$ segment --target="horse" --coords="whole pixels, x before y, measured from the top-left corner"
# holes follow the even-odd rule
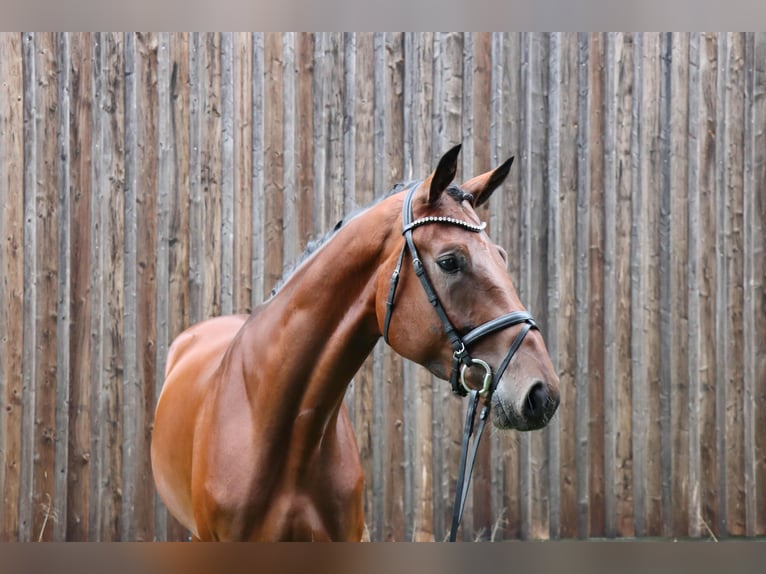
[[[353,429],[343,401],[346,387],[382,335],[396,353],[427,368],[436,377],[451,381],[456,394],[481,396],[496,428],[527,431],[542,428],[550,421],[559,403],[558,379],[541,334],[521,302],[507,269],[508,254],[490,239],[476,211],[504,181],[514,158],[457,186],[455,180],[460,144],[445,153],[427,179],[395,188],[388,195],[340,223],[287,278],[268,300],[254,308],[251,314],[215,317],[191,326],[174,340],[168,351],[164,384],[156,408],[151,447],[151,462],[156,489],[171,514],[199,541],[360,541],[366,529],[363,512],[363,473]]]

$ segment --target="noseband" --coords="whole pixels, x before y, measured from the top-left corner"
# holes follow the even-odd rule
[[[442,322],[446,334],[454,350],[450,380],[452,391],[459,396],[471,395],[464,429],[452,524],[449,541],[455,541],[466,498],[476,454],[489,412],[490,399],[509,363],[519,348],[530,329],[539,329],[531,315],[525,311],[511,312],[486,322],[461,336],[448,317],[428,277],[415,245],[412,233],[415,228],[430,224],[439,224],[456,226],[478,234],[486,227],[485,223],[478,225],[449,217],[424,217],[413,221],[413,199],[420,182],[409,185],[403,204],[402,221],[405,242],[391,278],[384,325],[384,340],[389,343],[389,328],[394,306],[395,295],[406,251],[410,254],[415,272],[430,302]],[[471,344],[490,334],[518,324],[524,324],[495,372],[485,361],[471,357],[468,349]],[[466,383],[465,376],[466,368],[476,364],[485,370],[481,389],[473,389]],[[468,452],[479,400],[482,395],[486,399],[480,415],[480,422],[468,457]]]

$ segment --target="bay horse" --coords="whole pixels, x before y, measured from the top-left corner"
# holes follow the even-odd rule
[[[198,540],[320,540],[361,541],[364,532],[363,475],[353,429],[343,401],[346,388],[381,336],[400,355],[424,366],[439,378],[451,380],[456,393],[481,393],[496,427],[531,431],[547,425],[559,403],[558,379],[542,338],[530,315],[524,310],[508,272],[506,252],[489,238],[474,208],[484,204],[507,176],[513,157],[494,170],[454,185],[460,144],[445,153],[429,177],[392,193],[342,223],[302,262],[270,298],[247,315],[216,317],[192,326],[175,338],[168,352],[165,382],[156,406],[150,458],[157,491],[173,516]]]

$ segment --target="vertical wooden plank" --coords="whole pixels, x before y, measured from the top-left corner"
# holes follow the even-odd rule
[[[461,131],[462,67],[462,36],[458,34],[438,34],[434,36],[433,59],[433,103],[431,120],[432,156],[421,177],[432,170],[443,153],[450,147],[462,141]],[[457,470],[458,452],[454,437],[459,436],[459,429],[464,405],[454,397],[446,384],[438,380],[433,395],[433,446],[434,532],[436,540],[445,540],[449,527]],[[459,168],[458,181],[462,176],[462,169]]]
[[[19,537],[19,509],[22,486],[20,482],[22,438],[23,348],[24,278],[24,119],[23,98],[24,80],[22,66],[22,34],[2,33],[0,37],[0,164],[2,168],[0,175],[0,196],[3,206],[0,216],[0,269],[4,278],[0,283],[0,353],[3,358],[0,368],[0,447],[2,454],[0,465],[0,491],[3,495],[0,509],[0,541],[16,541]]]
[[[659,274],[660,342],[658,359],[660,380],[659,390],[660,406],[660,440],[661,514],[662,532],[666,537],[672,533],[672,511],[671,486],[672,474],[671,388],[672,383],[671,348],[672,343],[671,322],[671,277],[670,260],[671,254],[670,235],[671,231],[670,148],[671,60],[672,40],[670,33],[662,33],[660,40],[659,119],[660,161],[659,228]]]
[[[89,540],[120,540],[120,527],[122,420],[119,409],[122,403],[124,324],[123,318],[124,242],[124,63],[123,37],[118,34],[102,34],[94,37],[94,123],[93,154],[98,160],[93,162],[93,181],[98,190],[92,201],[91,224],[98,232],[92,244],[91,255],[94,263],[91,277],[92,309],[91,335],[93,339],[91,403],[91,474],[89,500]]]
[[[232,311],[236,313],[245,313],[251,310],[253,280],[251,263],[252,257],[252,192],[251,188],[253,173],[253,124],[251,116],[253,104],[253,69],[252,36],[246,33],[235,33],[233,39],[233,163],[233,195],[234,211],[233,234]]]
[[[699,411],[697,420],[700,456],[699,496],[700,514],[689,519],[698,522],[698,530],[704,535],[718,531],[719,499],[719,486],[717,472],[717,460],[720,455],[716,438],[716,413],[717,347],[715,322],[716,296],[716,266],[715,261],[717,224],[715,199],[716,147],[718,128],[715,118],[718,104],[716,100],[718,39],[714,34],[705,34],[699,40],[699,72],[700,106],[698,124],[699,192],[699,232],[697,236],[698,260],[699,338],[699,361],[697,370],[693,377],[699,379]]]
[[[546,337],[546,344],[555,369],[560,372],[559,334],[562,323],[561,316],[561,288],[560,265],[562,248],[560,232],[561,225],[560,208],[560,198],[564,196],[561,189],[561,142],[560,138],[561,114],[561,49],[562,33],[551,33],[549,39],[548,66],[548,86],[549,108],[547,127],[549,133],[547,148],[548,162],[547,166],[548,222],[548,252],[547,256],[549,285],[546,311],[548,319],[548,329]],[[560,538],[561,532],[561,439],[560,416],[550,421],[551,429],[548,438],[549,481],[548,486],[550,500],[550,536],[554,539]]]
[[[191,119],[191,198],[190,229],[192,237],[190,256],[192,324],[221,312],[221,155],[222,149],[220,88],[221,82],[220,37],[217,33],[193,34],[190,68],[190,80],[193,92],[190,111]],[[202,234],[195,230],[203,230]]]
[[[101,488],[105,489],[99,539],[106,541],[122,540],[123,531],[120,522],[123,486],[122,479],[122,447],[124,432],[121,409],[123,402],[125,359],[124,351],[125,335],[124,305],[125,241],[125,91],[125,48],[123,34],[110,34],[102,37],[102,49],[104,81],[102,96],[102,110],[108,114],[102,121],[102,153],[103,169],[100,182],[105,186],[106,206],[102,208],[102,228],[104,235],[101,254],[105,281],[105,299],[101,304],[105,316],[102,331],[105,338],[102,367],[106,371],[100,412],[103,418],[92,421],[102,427],[108,421],[102,440],[103,461],[100,470]]]
[[[252,294],[252,307],[264,300],[267,293],[265,271],[265,250],[264,246],[265,234],[264,224],[265,198],[265,168],[264,164],[265,118],[265,74],[264,33],[253,33],[253,106],[252,110],[253,126],[253,157],[252,190],[253,195],[252,210],[252,277],[253,281]]]
[[[29,417],[23,437],[27,442],[29,459],[22,463],[29,465],[28,501],[21,500],[23,515],[20,534],[21,540],[51,540],[53,536],[53,521],[50,516],[56,516],[55,481],[56,399],[56,310],[58,262],[57,179],[57,128],[56,113],[57,87],[55,34],[26,35],[29,63],[35,62],[25,79],[25,92],[29,94],[29,107],[25,106],[25,115],[33,130],[25,135],[28,148],[26,155],[27,173],[25,184],[25,295],[27,290],[24,334],[26,386],[28,402],[24,417]]]
[[[202,122],[200,146],[202,151],[200,181],[203,195],[205,240],[204,245],[204,285],[203,316],[207,318],[221,314],[222,296],[221,292],[222,252],[221,248],[222,236],[221,213],[222,205],[222,157],[221,76],[222,72],[221,59],[221,36],[218,32],[204,35],[204,78],[200,78],[205,84],[204,116]]]
[[[749,237],[746,246],[749,258],[745,280],[746,289],[745,299],[750,309],[745,311],[745,317],[752,317],[751,321],[746,322],[747,333],[746,338],[750,345],[746,352],[749,362],[749,379],[752,391],[752,398],[746,400],[751,403],[751,441],[748,446],[752,460],[752,486],[747,495],[755,497],[750,503],[755,508],[751,527],[748,521],[748,534],[763,535],[766,531],[766,323],[757,319],[766,316],[766,302],[755,294],[764,292],[766,276],[766,201],[761,187],[766,180],[766,33],[754,34],[753,45],[752,67],[745,66],[752,73],[751,110],[751,181],[746,192],[746,213],[745,230]]]
[[[222,33],[216,55],[216,60],[220,60],[220,109],[215,112],[220,118],[220,122],[216,127],[220,129],[220,232],[221,237],[220,260],[220,306],[218,313],[226,315],[231,314],[234,308],[234,290],[235,228],[235,190],[234,186],[235,170],[235,120],[234,99],[235,95],[234,74],[234,41],[232,33]]]
[[[190,263],[192,235],[190,227],[192,211],[190,199],[191,189],[191,162],[193,158],[191,143],[191,57],[190,34],[171,34],[167,40],[167,68],[160,77],[160,84],[166,96],[161,96],[159,110],[162,115],[160,141],[167,144],[161,147],[160,165],[160,193],[167,189],[167,328],[166,347],[157,366],[158,374],[156,393],[158,397],[163,379],[168,344],[192,322]],[[159,538],[174,541],[186,539],[188,535],[185,529],[158,504],[155,513],[155,535]],[[163,302],[158,300],[158,315],[162,326],[160,306]],[[158,332],[158,340],[163,341]]]
[[[634,50],[634,36],[629,34],[618,34],[615,39],[615,57],[617,69],[616,149],[616,217],[614,222],[615,244],[615,357],[619,358],[614,368],[615,384],[615,428],[619,430],[615,446],[615,503],[614,536],[627,536],[634,535],[633,508],[633,499],[632,354],[631,324],[632,302],[631,254],[632,234],[628,232],[632,225],[633,150],[635,81]]]
[[[137,184],[138,126],[137,77],[136,35],[128,32],[125,36],[125,212],[125,242],[124,307],[125,324],[124,337],[125,374],[123,390],[124,401],[121,406],[123,419],[123,493],[120,522],[123,534],[129,539],[135,535],[132,522],[136,500],[136,482],[133,472],[137,465],[136,420],[142,415],[136,412],[139,407],[138,395],[139,367],[137,324],[137,208]]]
[[[135,152],[135,172],[140,183],[135,190],[136,206],[136,252],[135,256],[136,304],[135,324],[137,363],[137,382],[127,381],[125,392],[125,421],[133,420],[135,437],[125,436],[134,443],[135,453],[134,467],[126,470],[131,473],[135,491],[132,508],[128,510],[128,518],[124,535],[127,540],[151,540],[155,537],[152,525],[154,513],[154,492],[151,477],[149,419],[157,397],[153,382],[157,372],[157,358],[156,349],[159,323],[157,283],[158,201],[158,94],[157,89],[158,59],[158,39],[156,34],[138,34],[136,38],[136,117],[141,118],[137,132],[137,148]],[[129,387],[134,395],[130,401],[127,396]],[[130,412],[131,402],[137,415]],[[122,491],[127,492],[127,484]]]
[[[639,148],[635,167],[638,171],[634,183],[640,190],[635,189],[633,240],[637,243],[633,249],[632,268],[633,290],[632,294],[634,415],[634,491],[636,535],[660,535],[662,527],[660,462],[655,454],[660,451],[659,380],[659,361],[652,360],[659,355],[659,261],[658,222],[659,210],[656,192],[659,188],[659,174],[654,165],[658,153],[659,131],[659,36],[645,33],[635,45],[639,76],[641,80],[640,96],[636,91],[635,111],[640,122],[634,142]]]
[[[745,534],[752,537],[756,530],[756,507],[754,446],[755,434],[753,425],[755,417],[754,379],[753,342],[752,334],[754,329],[753,298],[751,286],[754,282],[752,277],[753,255],[753,243],[751,226],[753,222],[751,198],[753,194],[753,130],[754,108],[753,103],[756,72],[755,65],[755,34],[745,34],[744,74],[743,165],[743,294],[744,301],[743,312],[744,363],[743,368],[743,406],[744,478]]]
[[[434,393],[434,504],[437,515],[434,526],[436,539],[441,541],[448,534],[458,468],[463,415],[466,401],[459,400],[451,391],[448,384],[440,380]],[[429,172],[433,169],[441,155],[453,146],[462,141],[462,93],[463,71],[462,63],[463,51],[463,34],[439,34],[434,46],[434,90],[432,115],[432,150],[434,155]],[[461,181],[464,175],[459,165],[456,181]]]
[[[632,391],[633,467],[633,510],[635,534],[643,537],[646,533],[645,509],[647,438],[648,427],[647,390],[648,383],[645,370],[646,354],[642,342],[645,329],[645,316],[642,298],[644,294],[644,285],[642,259],[645,249],[642,233],[646,226],[646,203],[643,193],[641,164],[644,150],[640,145],[642,132],[641,127],[644,122],[642,115],[642,101],[644,88],[643,59],[644,35],[638,33],[634,38],[633,51],[634,98],[632,103],[631,162],[631,205],[632,209],[630,258],[631,296],[631,362]]]
[[[37,113],[36,42],[34,34],[24,33],[23,38],[23,115],[24,120],[23,145],[23,210],[24,214],[23,249],[23,361],[22,365],[23,381],[21,400],[22,404],[22,436],[28,439],[21,441],[18,535],[20,541],[30,541],[32,537],[34,481],[33,456],[35,429],[35,373],[37,364],[35,353],[37,329],[34,323],[36,301],[36,282],[32,281],[36,268],[36,206],[34,200],[37,176],[36,141],[37,123],[34,119]]]
[[[385,503],[385,522],[382,541],[404,541],[403,490],[403,423],[404,413],[402,375],[403,371],[403,360],[397,355],[389,350],[384,365],[384,379],[386,391],[386,424],[385,485],[384,489]],[[386,56],[386,103],[385,142],[387,159],[386,182],[385,187],[390,188],[393,182],[401,181],[403,172],[403,157],[402,152],[403,130],[402,120],[403,108],[403,34],[386,34],[385,42]]]
[[[670,58],[670,90],[668,107],[669,112],[669,152],[670,236],[670,296],[669,317],[672,328],[671,346],[670,421],[668,432],[671,445],[670,468],[663,471],[670,474],[671,486],[671,495],[668,502],[664,502],[663,513],[673,513],[664,522],[666,535],[685,536],[689,535],[689,382],[688,378],[689,370],[688,335],[689,331],[688,302],[689,283],[688,274],[689,231],[688,226],[689,217],[688,202],[690,145],[688,136],[689,118],[689,34],[673,34]]]
[[[264,289],[270,291],[281,277],[283,270],[283,188],[284,184],[283,165],[283,117],[282,44],[281,35],[277,33],[265,34],[264,43],[264,152],[263,156],[264,194],[263,212],[264,238]]]
[[[305,248],[314,233],[313,219],[314,203],[314,195],[313,190],[315,177],[313,158],[314,154],[313,137],[315,119],[313,115],[313,71],[314,67],[313,52],[313,35],[309,33],[300,33],[296,40],[296,64],[297,68],[296,87],[296,115],[300,120],[296,125],[296,193],[302,198],[297,207],[298,231],[298,238],[301,248]],[[371,199],[372,193],[372,184],[370,179],[367,191]],[[370,99],[369,113],[371,118],[372,103]],[[317,122],[321,123],[321,119],[317,118]]]
[[[563,538],[577,537],[577,439],[575,431],[577,414],[575,372],[576,368],[575,277],[575,266],[577,186],[578,74],[579,51],[577,34],[567,33],[560,36],[558,51],[558,110],[551,109],[551,127],[557,114],[558,118],[555,124],[559,150],[550,149],[550,162],[557,162],[558,182],[551,179],[550,186],[559,190],[556,196],[550,191],[551,210],[556,207],[556,222],[552,218],[548,226],[551,232],[549,265],[557,267],[558,279],[551,277],[551,290],[557,292],[558,313],[554,314],[551,308],[548,339],[556,339],[555,350],[548,346],[558,370],[561,395],[561,403],[556,416],[559,426],[559,462],[560,468],[559,483],[555,486],[559,491],[559,522],[558,535]],[[555,51],[551,55],[552,63]]]
[[[688,315],[689,319],[688,338],[689,422],[689,462],[688,466],[689,478],[688,510],[689,536],[700,537],[701,521],[701,505],[700,478],[701,474],[700,453],[700,394],[701,385],[697,370],[701,360],[700,351],[700,260],[699,239],[701,231],[700,226],[700,174],[701,170],[700,153],[700,141],[705,131],[701,130],[700,37],[699,33],[691,33],[689,40],[689,119],[688,206],[688,258],[689,272]]]
[[[719,206],[719,214],[724,213],[723,232],[723,272],[725,279],[723,303],[718,312],[724,315],[725,345],[723,349],[725,376],[723,381],[726,385],[725,402],[725,436],[726,516],[726,532],[731,535],[744,535],[746,526],[745,513],[744,456],[744,401],[743,278],[743,190],[744,108],[745,76],[744,72],[745,46],[743,33],[733,33],[728,36],[726,58],[723,63],[726,70],[726,77],[724,153],[724,187],[721,191],[722,202]]]
[[[489,137],[490,127],[488,110],[490,105],[490,71],[491,35],[487,33],[466,34],[466,39],[472,38],[471,47],[472,65],[464,64],[464,85],[463,122],[464,140],[467,139],[469,129],[472,140],[472,149],[471,166],[468,170],[468,150],[464,150],[464,180],[490,170],[489,153]],[[491,495],[491,441],[481,441],[477,456],[473,480],[473,539],[490,540],[494,522]],[[479,209],[479,216],[485,221],[488,217],[488,206]]]
[[[154,382],[154,396],[159,397],[164,381],[164,375],[167,353],[170,343],[169,323],[170,261],[170,206],[173,183],[174,165],[172,159],[172,150],[175,150],[171,126],[171,76],[173,67],[170,51],[170,34],[161,32],[158,36],[157,71],[157,136],[158,140],[157,161],[157,240],[156,283],[157,337]],[[167,513],[155,489],[154,493],[153,541],[167,541]],[[153,428],[154,405],[152,405],[151,423]]]
[[[727,106],[727,72],[726,65],[730,52],[730,39],[728,34],[721,32],[718,36],[717,54],[716,113],[715,121],[717,137],[715,151],[715,191],[713,198],[716,208],[715,260],[716,274],[715,313],[714,317],[716,333],[716,404],[715,419],[716,443],[718,451],[716,470],[720,495],[717,522],[717,526],[720,535],[727,534],[727,522],[729,514],[728,502],[727,449],[727,415],[726,411],[728,376],[730,334],[727,323],[727,263],[725,250],[728,231],[727,226],[728,195],[727,184],[727,128],[726,124]]]
[[[433,385],[442,383],[424,369],[416,367],[412,381],[414,387],[415,421],[409,432],[413,437],[413,483],[413,497],[415,506],[411,541],[434,541],[434,503],[433,440]],[[405,179],[425,177],[431,167],[433,153],[431,145],[431,116],[433,88],[433,33],[415,34],[413,39],[412,62],[409,68],[413,77],[412,111],[412,173],[405,174]]]
[[[589,269],[588,294],[588,317],[589,327],[587,352],[588,358],[588,414],[589,479],[588,510],[589,515],[588,536],[593,537],[604,537],[604,434],[604,348],[605,342],[603,326],[604,308],[603,280],[604,234],[604,134],[603,118],[604,98],[604,34],[592,34],[589,39],[589,135],[589,178],[590,182],[588,244]]]
[[[373,412],[372,417],[372,492],[371,511],[368,526],[372,541],[382,541],[384,534],[384,497],[379,494],[384,492],[385,452],[385,426],[386,406],[383,370],[386,355],[391,352],[380,341],[373,352],[373,370],[375,378],[372,393]],[[373,37],[373,79],[374,83],[373,100],[373,152],[374,162],[372,171],[375,197],[381,197],[390,183],[387,174],[386,125],[387,79],[385,33],[375,33]],[[315,166],[321,152],[315,148]],[[318,99],[315,93],[315,106]],[[315,122],[315,133],[317,130],[317,122]]]
[[[470,33],[462,33],[462,56],[460,64],[463,78],[462,86],[460,118],[461,122],[461,139],[462,147],[459,159],[459,170],[460,176],[455,180],[458,182],[465,181],[474,175],[474,138],[473,127],[475,118],[473,116],[473,95],[474,80],[473,76],[474,58],[474,36]],[[474,467],[473,477],[471,481],[471,488],[465,503],[461,524],[462,540],[474,540],[476,536],[476,529],[474,525],[474,499],[482,495],[476,491],[482,487],[476,483],[477,476],[482,474],[481,468]],[[481,467],[481,453],[477,452],[477,466]],[[488,444],[484,442],[482,446]],[[450,498],[454,500],[454,495]]]
[[[413,440],[414,436],[413,430],[417,424],[417,406],[416,402],[417,386],[416,378],[419,371],[406,362],[403,366],[402,378],[403,390],[402,398],[403,402],[402,436],[403,442],[403,506],[404,540],[411,541],[414,534],[415,506],[414,497],[416,488],[415,473],[419,465],[418,454]],[[415,106],[415,80],[414,33],[403,33],[403,102],[402,129],[403,181],[412,180],[414,139],[413,126],[413,110]]]
[[[616,254],[617,232],[615,225],[617,213],[617,116],[618,64],[616,50],[616,33],[607,33],[605,38],[604,55],[604,125],[603,129],[604,145],[604,305],[603,313],[604,361],[604,397],[603,406],[604,428],[604,535],[610,537],[616,536],[616,476],[618,472],[616,456],[617,440],[617,420],[616,415],[617,403],[615,374],[619,358],[616,354],[617,279],[616,270]]]
[[[504,97],[502,90],[504,67],[503,34],[494,32],[491,36],[490,59],[490,93],[489,114],[490,118],[489,151],[492,165],[498,165],[506,159],[503,155],[503,120],[502,113]],[[493,510],[493,523],[490,540],[495,540],[503,537],[502,528],[506,519],[506,510],[503,506],[503,486],[502,473],[503,467],[502,450],[498,433],[491,433],[488,439],[491,444],[490,467],[490,478],[491,502]],[[489,225],[494,239],[499,245],[503,245],[503,219],[500,214],[501,196],[514,192],[506,182],[505,193],[494,194],[490,197],[489,212]]]
[[[203,255],[204,245],[204,234],[194,231],[204,229],[205,222],[201,176],[202,164],[202,125],[204,116],[205,84],[202,74],[204,69],[203,39],[200,33],[192,33],[189,42],[189,88],[191,92],[189,108],[190,136],[190,150],[189,173],[190,180],[189,231],[190,235],[189,256],[190,306],[190,319],[191,325],[205,319],[203,309],[204,285]]]
[[[89,496],[90,426],[90,371],[91,351],[90,328],[91,319],[90,282],[91,261],[90,256],[91,230],[90,219],[92,186],[91,173],[92,152],[91,109],[93,105],[92,86],[91,36],[87,34],[72,34],[70,38],[69,80],[70,96],[69,131],[69,183],[72,190],[70,200],[70,218],[73,223],[70,232],[70,253],[72,258],[70,359],[69,420],[67,490],[66,539],[72,541],[84,541],[88,539]]]
[[[644,38],[643,91],[641,132],[642,158],[642,193],[647,211],[645,234],[641,236],[645,247],[642,273],[644,289],[642,294],[645,331],[641,337],[646,346],[648,417],[646,464],[646,499],[647,534],[657,536],[662,534],[662,490],[661,459],[655,454],[661,452],[662,422],[660,410],[660,363],[656,358],[660,356],[660,259],[660,206],[661,172],[657,167],[660,152],[659,111],[661,75],[660,64],[660,34],[646,34]]]
[[[525,214],[527,218],[527,226],[523,228],[522,236],[530,265],[524,270],[526,285],[521,294],[525,307],[539,320],[543,334],[548,331],[549,319],[545,314],[547,307],[545,296],[548,288],[548,262],[547,195],[545,191],[547,183],[547,117],[549,110],[547,94],[549,37],[548,33],[531,35],[529,47],[529,66],[528,127],[531,140],[529,155],[529,186],[526,190]],[[529,475],[530,513],[529,538],[546,539],[550,537],[550,511],[548,491],[549,477],[547,459],[548,437],[552,429],[548,428],[540,432],[525,433],[524,440],[528,439],[529,449]]]
[[[591,102],[589,89],[590,61],[590,46],[587,35],[581,32],[578,36],[578,83],[577,184],[575,244],[576,250],[575,285],[576,365],[575,376],[576,398],[576,412],[575,431],[577,443],[577,529],[580,537],[589,537],[589,513],[590,457],[589,453],[590,389],[588,351],[590,329],[589,318],[590,278],[589,272],[590,214],[590,158]]]
[[[326,158],[327,163],[325,169],[327,180],[326,188],[327,198],[326,227],[320,231],[324,232],[343,218],[345,206],[344,187],[344,170],[343,151],[344,137],[343,132],[344,124],[343,103],[345,99],[343,33],[329,33],[327,39],[325,58],[325,85],[326,93],[324,97],[325,110],[323,119],[325,123],[326,137],[325,145],[327,149]],[[395,149],[401,151],[401,142]]]
[[[506,187],[510,191],[502,195],[495,193],[490,200],[496,202],[490,209],[503,215],[492,223],[501,238],[501,244],[509,254],[509,271],[518,291],[521,287],[521,279],[520,215],[523,203],[522,194],[522,183],[524,172],[524,159],[528,149],[523,134],[523,109],[524,101],[522,88],[523,52],[522,34],[509,32],[501,37],[502,44],[501,53],[503,72],[500,84],[503,97],[500,111],[503,123],[499,136],[503,159],[513,155],[516,159],[507,180]],[[520,484],[521,472],[521,435],[517,433],[494,433],[498,442],[493,445],[493,452],[498,454],[494,464],[503,470],[499,480],[502,484],[501,519],[504,538],[519,538],[522,534],[522,517]]]
[[[282,72],[283,94],[282,98],[283,106],[283,207],[283,265],[285,272],[295,264],[303,247],[299,244],[297,212],[298,206],[304,198],[296,193],[296,153],[295,149],[296,131],[295,113],[296,105],[296,53],[295,34],[289,32],[282,34],[282,49],[283,59]]]
[[[67,498],[69,423],[69,399],[71,370],[70,359],[71,309],[71,257],[70,232],[72,224],[70,207],[71,203],[71,194],[69,157],[70,147],[69,124],[71,88],[69,70],[69,34],[59,33],[55,36],[57,88],[56,125],[56,164],[58,196],[57,207],[58,230],[56,239],[58,247],[56,314],[56,362],[55,409],[54,486],[55,516],[52,526],[52,538],[58,542],[66,539],[66,517],[68,513]]]
[[[356,95],[354,111],[356,156],[354,172],[357,203],[364,205],[370,204],[374,196],[374,125],[375,112],[374,107],[375,83],[371,81],[375,72],[373,37],[372,33],[360,33],[356,35],[356,89]],[[354,378],[354,428],[364,475],[364,512],[366,526],[370,530],[375,492],[372,487],[375,482],[373,471],[373,438],[374,388],[379,386],[374,370],[375,357],[382,342],[361,367]],[[311,110],[311,91],[304,89],[302,99],[309,114]],[[304,163],[304,170],[309,171],[311,163]],[[310,52],[304,48],[306,54],[310,57]]]

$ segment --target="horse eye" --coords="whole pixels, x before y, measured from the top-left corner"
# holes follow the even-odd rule
[[[459,270],[459,266],[457,258],[453,255],[447,255],[437,260],[437,263],[442,270],[446,272],[451,274],[455,273]]]

